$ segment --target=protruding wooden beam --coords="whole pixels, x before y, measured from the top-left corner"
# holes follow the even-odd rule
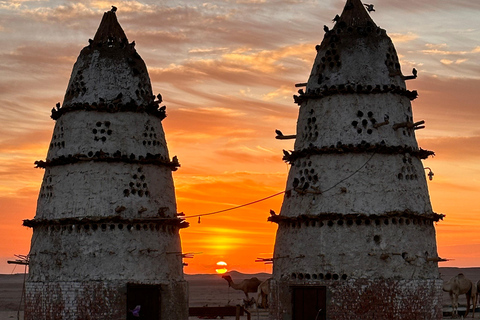
[[[294,87],[306,87],[307,85],[307,83],[298,83],[294,85],[296,86]]]
[[[415,129],[419,126],[424,124],[425,122],[423,119],[422,121],[414,122],[416,123],[410,122],[406,122],[398,123],[393,125],[393,129],[396,130],[404,127],[410,129]]]
[[[274,138],[281,140],[283,140],[296,139],[296,135],[278,135]]]
[[[379,123],[374,124],[373,127],[376,128],[376,129],[385,125],[388,125],[389,124],[389,120],[386,120],[386,121]]]

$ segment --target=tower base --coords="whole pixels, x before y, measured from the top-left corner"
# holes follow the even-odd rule
[[[272,298],[271,313],[271,319],[278,320],[307,319],[351,320],[372,319],[403,319],[407,320],[420,319],[442,319],[442,287],[443,281],[438,279],[430,280],[359,279],[334,280],[296,281],[272,280],[271,285]]]
[[[132,312],[136,306],[140,305],[140,314],[143,318],[155,320],[165,319],[180,320],[188,319],[188,283],[184,281],[165,283],[142,282],[128,283],[124,281],[72,281],[68,282],[26,282],[25,320],[37,320],[42,319],[49,320],[66,319],[71,320],[102,319],[137,319]]]

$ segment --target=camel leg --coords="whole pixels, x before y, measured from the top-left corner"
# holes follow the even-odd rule
[[[477,297],[478,293],[474,294],[472,294],[473,309],[472,312],[472,317],[473,319],[475,315],[475,311],[477,303]]]
[[[466,293],[467,305],[466,313],[465,314],[465,318],[466,318],[469,312],[470,306],[470,301],[472,293],[471,290],[470,291]]]
[[[458,309],[457,311],[458,305],[458,295],[452,292],[450,292],[450,296],[452,304],[452,318],[456,318],[458,315]]]

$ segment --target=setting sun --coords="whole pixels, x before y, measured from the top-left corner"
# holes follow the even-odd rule
[[[223,274],[227,272],[228,271],[226,267],[227,265],[227,263],[223,261],[220,261],[216,263],[217,267],[217,269],[215,269],[216,273],[219,274]]]

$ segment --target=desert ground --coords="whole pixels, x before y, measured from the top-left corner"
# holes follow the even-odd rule
[[[229,288],[227,283],[220,275],[208,274],[200,275],[186,275],[185,277],[189,284],[189,299],[191,307],[210,306],[220,306],[242,304],[244,297],[243,292],[237,291]],[[18,319],[23,319],[23,315],[21,303],[22,287],[24,277],[23,273],[13,275],[0,275],[0,320],[8,320],[17,319],[17,315],[19,315]],[[466,277],[475,282],[480,280],[480,268],[440,268],[442,279],[447,280],[459,273],[464,273]],[[235,282],[255,276],[262,280],[269,278],[269,274],[264,273],[252,275],[240,273],[233,271],[229,273]],[[252,309],[252,319],[265,319],[266,315],[264,311],[257,314],[255,308]],[[448,293],[444,293],[443,304],[447,311],[450,304],[450,299]],[[465,294],[458,299],[461,306],[465,306],[466,303]],[[475,313],[475,319],[480,319],[480,312]],[[451,319],[449,315],[443,319]],[[467,319],[472,319],[470,314]],[[191,317],[192,320],[197,318]]]

